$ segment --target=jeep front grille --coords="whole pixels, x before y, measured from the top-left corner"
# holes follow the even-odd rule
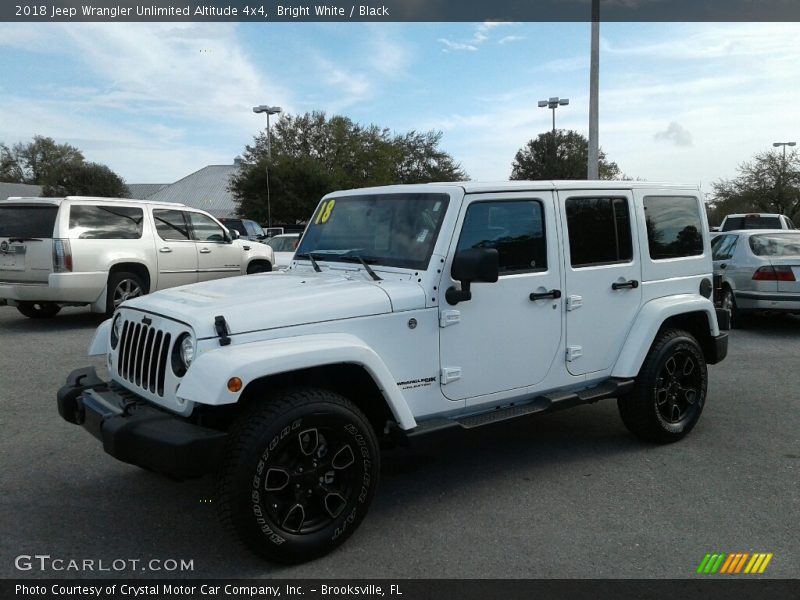
[[[171,334],[163,332],[145,324],[125,321],[119,344],[117,371],[120,377],[133,384],[160,396],[164,396],[164,385],[170,349]]]

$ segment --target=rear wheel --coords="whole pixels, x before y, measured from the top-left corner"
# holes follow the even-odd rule
[[[147,289],[145,284],[141,277],[135,273],[118,271],[113,273],[109,276],[107,291],[107,296],[106,313],[110,316],[123,301],[141,296],[147,293]]]
[[[29,318],[51,318],[60,312],[61,308],[59,305],[51,302],[20,302],[17,306],[18,311],[25,316]]]
[[[231,431],[224,461],[218,474],[216,504],[221,520],[252,551],[270,560],[286,563],[302,562],[330,552],[352,534],[366,514],[378,482],[380,459],[375,433],[366,418],[357,407],[338,394],[322,389],[297,389],[283,392],[242,415]]]
[[[660,333],[654,342],[641,369],[633,391],[629,394],[618,399],[618,407],[624,424],[636,436],[647,441],[663,443],[673,442],[682,438],[695,426],[701,415],[705,401],[707,385],[707,368],[703,353],[696,339],[688,332],[671,328]]]
[[[731,327],[738,325],[740,325],[743,317],[743,313],[737,307],[734,294],[731,288],[726,284],[723,291],[721,302],[721,307],[728,310],[730,314],[730,319]]]

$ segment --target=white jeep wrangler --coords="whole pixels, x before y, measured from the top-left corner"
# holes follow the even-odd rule
[[[75,370],[57,396],[60,416],[93,432],[108,453],[122,461],[181,478],[216,472],[217,505],[222,519],[249,548],[270,560],[293,563],[325,554],[349,537],[365,516],[380,474],[379,440],[409,437],[450,427],[471,427],[614,397],[627,429],[649,442],[676,442],[698,422],[706,399],[707,367],[726,357],[727,335],[720,333],[712,300],[712,262],[703,202],[697,188],[634,182],[570,181],[407,185],[336,192],[325,197],[312,217],[289,270],[261,276],[183,286],[127,301],[98,330],[89,354],[104,356],[112,381],[100,381],[92,368]]]

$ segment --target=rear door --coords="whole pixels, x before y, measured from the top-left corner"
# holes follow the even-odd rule
[[[568,371],[575,376],[611,369],[636,316],[641,300],[641,266],[635,229],[635,215],[631,191],[604,190],[600,192],[570,191],[558,191],[559,207],[563,228],[566,232],[565,253],[566,293],[566,358]]]
[[[155,242],[157,251],[158,271],[158,280],[155,289],[163,289],[198,282],[198,257],[196,245],[191,236],[190,230],[186,215],[183,211],[168,209],[153,209],[152,213],[156,232]]]
[[[242,249],[240,243],[232,243],[222,226],[216,221],[207,215],[195,212],[188,212],[193,234],[198,250],[198,261],[199,281],[205,281],[234,275],[241,274]]]
[[[54,229],[59,210],[58,203],[34,202],[24,202],[0,203],[0,281],[6,282],[33,283],[46,284],[53,269],[53,245]]]

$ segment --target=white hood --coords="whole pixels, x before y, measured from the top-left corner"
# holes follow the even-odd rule
[[[215,337],[214,320],[217,315],[224,316],[231,334],[335,320],[389,313],[393,311],[392,299],[396,298],[394,311],[425,307],[425,293],[416,282],[392,280],[375,282],[364,280],[362,272],[355,271],[322,273],[290,271],[228,278],[168,289],[128,301],[124,307],[162,315],[182,321],[192,326],[198,338]]]

